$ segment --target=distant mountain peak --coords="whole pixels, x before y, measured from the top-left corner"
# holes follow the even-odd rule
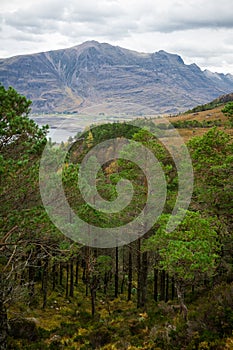
[[[207,69],[205,69],[204,72],[205,75],[210,78],[213,79],[221,80],[221,75],[215,72],[213,72]]]
[[[76,45],[73,47],[78,48],[85,48],[94,47],[98,47],[102,45],[102,44],[97,41],[93,40],[89,40],[87,41],[86,41],[81,44]]]
[[[163,58],[167,58],[170,62],[171,63],[175,63],[184,64],[184,62],[182,58],[180,58],[182,57],[176,54],[170,53],[169,53],[164,50],[160,50],[157,52],[155,52],[155,55],[158,55]]]
[[[12,86],[25,96],[33,101],[32,112],[59,112],[96,113],[105,112],[106,114],[117,113],[142,114],[177,113],[191,108],[199,104],[203,104],[219,96],[233,91],[233,76],[229,74],[225,75],[201,70],[196,64],[186,65],[179,55],[161,50],[154,53],[142,53],[106,43],[91,40],[67,49],[45,52],[32,55],[18,56],[12,58],[0,60],[0,81],[5,87]]]

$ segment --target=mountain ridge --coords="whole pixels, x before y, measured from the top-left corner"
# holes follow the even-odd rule
[[[152,53],[143,53],[108,44],[95,41],[88,41],[70,48],[25,55],[16,56],[0,60],[0,81],[6,88],[12,86],[32,101],[32,112],[45,112],[98,113],[102,112],[109,113],[149,114],[170,113],[176,113],[184,111],[197,105],[205,103],[219,96],[233,91],[233,78],[231,74],[214,73],[207,70],[203,71],[195,64],[186,65],[179,55],[169,53],[163,50]]]

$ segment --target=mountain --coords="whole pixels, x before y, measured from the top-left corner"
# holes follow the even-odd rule
[[[141,53],[125,49],[120,47],[94,41],[89,41],[71,48],[28,55],[17,56],[0,60],[0,81],[5,87],[12,86],[19,92],[33,101],[32,112],[49,112],[114,113],[120,112],[141,114],[146,113],[177,113],[207,102],[219,96],[233,91],[233,76],[229,74],[225,75],[201,70],[196,64],[186,65],[180,56],[168,53],[162,50],[154,53]]]

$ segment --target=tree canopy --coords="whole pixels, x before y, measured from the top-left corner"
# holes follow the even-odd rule
[[[34,149],[39,147],[46,142],[45,136],[47,132],[48,126],[43,126],[41,129],[29,116],[31,101],[26,99],[26,97],[19,94],[16,90],[11,87],[5,90],[4,86],[0,85],[0,151],[7,147],[20,143],[26,146],[26,143],[32,142],[30,145],[33,151]]]
[[[171,151],[165,148],[155,135],[168,138],[173,147],[173,139],[169,130],[163,127],[153,136],[153,121],[149,120],[147,126],[142,120],[138,127],[123,123],[105,124],[88,130],[73,144],[47,145],[51,151],[45,165],[44,177],[38,178],[42,162],[41,157],[46,141],[47,126],[40,128],[30,117],[31,102],[11,88],[0,87],[0,183],[1,187],[0,252],[0,349],[7,350],[7,338],[10,349],[83,349],[96,348],[111,349],[187,349],[231,349],[232,344],[233,260],[232,256],[233,202],[233,148],[232,137],[218,127],[208,130],[203,136],[192,137],[188,143],[195,179],[193,194],[189,208],[185,213],[174,209],[180,186],[177,167]],[[52,223],[41,200],[41,188],[48,192],[48,206],[55,202],[61,215],[65,213],[60,205],[63,199],[57,192],[53,192],[54,181],[59,177],[67,200],[74,213],[91,225],[105,228],[108,235],[111,228],[125,226],[142,212],[148,197],[148,183],[145,168],[152,170],[153,174],[164,174],[162,183],[156,175],[152,187],[157,183],[158,191],[153,200],[155,207],[164,198],[162,213],[143,236],[135,228],[136,238],[123,246],[108,248],[84,246],[69,239]],[[37,340],[17,338],[17,334],[9,336],[9,323],[19,316],[36,317],[39,321]],[[114,138],[106,149],[99,150],[86,164],[86,174],[81,182],[79,176],[84,157],[98,144]],[[122,178],[132,185],[133,194],[129,203],[118,189],[118,185]],[[159,172],[155,171],[148,158],[149,153],[141,154],[140,145],[147,148],[157,159]],[[125,199],[118,212],[109,207],[119,197]],[[120,138],[128,139],[120,153],[114,153]],[[174,231],[169,231],[167,225],[173,212],[177,214],[172,218],[176,224]],[[71,215],[67,211],[67,225],[76,228]],[[105,200],[102,213],[97,206],[101,197]],[[106,155],[107,161],[100,166],[99,154]],[[147,228],[145,222],[140,218],[140,230]],[[54,164],[54,172],[50,180],[50,164]],[[64,156],[62,165],[55,160]],[[163,181],[168,186],[166,191],[162,188]],[[96,176],[93,182],[91,176],[95,169]],[[189,322],[185,322],[189,308]],[[184,318],[179,315],[182,310]]]
[[[231,101],[227,103],[222,110],[223,113],[229,118],[230,124],[233,128],[233,102]]]

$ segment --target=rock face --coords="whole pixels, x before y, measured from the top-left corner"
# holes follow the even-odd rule
[[[200,104],[208,102],[219,96],[233,91],[233,76],[203,71],[196,64],[186,65],[180,56],[162,51],[149,54],[137,52],[93,41],[89,41],[77,46],[67,49],[14,57],[0,60],[0,81],[5,87],[12,86],[19,92],[33,101],[32,108],[33,112],[60,112],[105,113],[120,112],[141,114],[146,113],[170,113],[182,111]]]
[[[9,333],[12,337],[16,338],[27,339],[32,341],[37,340],[38,337],[37,322],[38,321],[33,318],[19,318],[15,319],[11,319],[9,320],[9,324],[10,328]]]

